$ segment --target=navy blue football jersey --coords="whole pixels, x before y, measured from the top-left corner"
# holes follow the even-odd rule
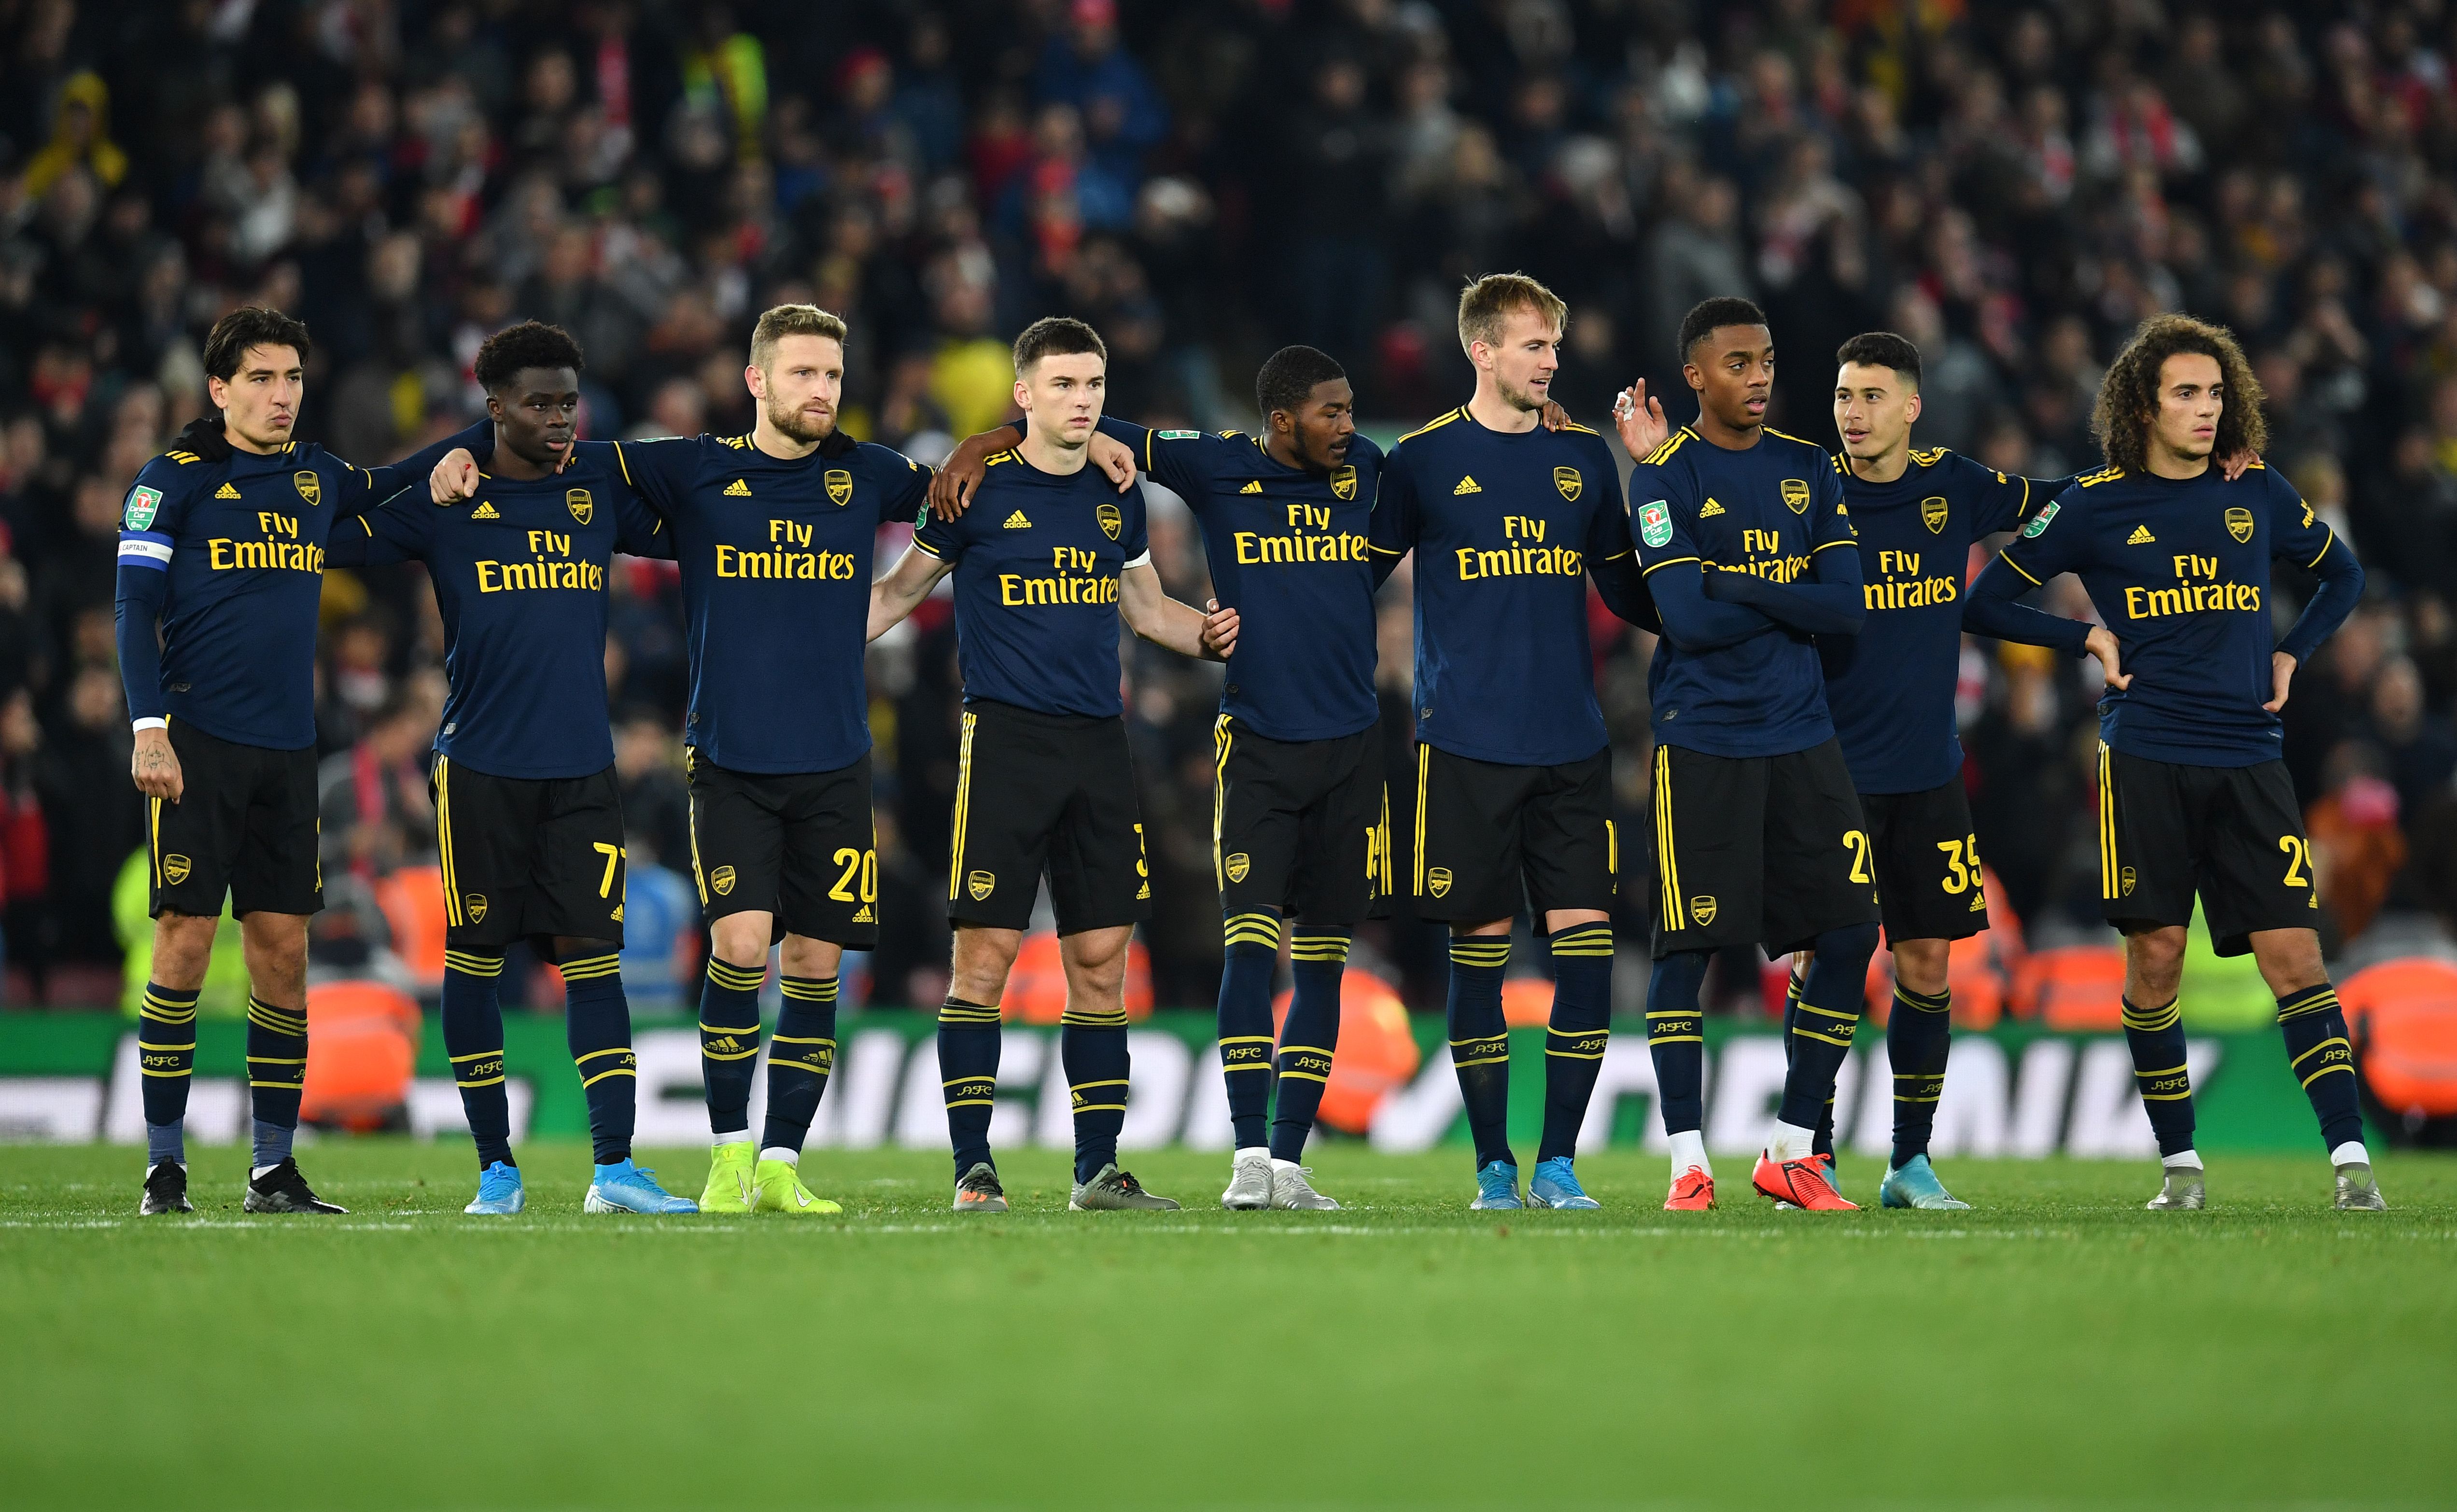
[[[613,443],[581,442],[564,473],[527,481],[484,475],[474,498],[440,507],[422,491],[400,497],[344,528],[331,546],[336,565],[418,559],[428,569],[444,627],[448,692],[435,750],[461,765],[490,776],[529,779],[581,777],[604,770],[612,762],[604,658],[608,615],[607,578],[614,553],[671,556],[661,522],[634,493]]]
[[[987,470],[965,513],[951,523],[924,513],[917,526],[915,547],[952,566],[960,668],[966,700],[988,699],[1049,714],[1103,717],[1122,715],[1119,594],[1123,571],[1150,560],[1141,486],[1120,494],[1105,472],[1088,466],[1072,474],[1044,473],[1012,449],[988,458]]]
[[[1104,417],[1103,431],[1134,448],[1146,472],[1186,499],[1201,527],[1217,600],[1240,612],[1239,643],[1228,665],[1220,710],[1269,739],[1298,741],[1342,737],[1366,729],[1378,719],[1373,566],[1369,549],[1369,527],[1384,461],[1380,448],[1360,434],[1352,440],[1343,466],[1327,472],[1286,466],[1267,454],[1259,439],[1232,432],[1156,430]]]
[[[1386,459],[1371,533],[1373,551],[1393,559],[1414,551],[1415,724],[1420,741],[1467,758],[1517,765],[1559,765],[1591,757],[1609,743],[1594,688],[1586,579],[1592,567],[1630,555],[1629,521],[1622,506],[1618,465],[1600,435],[1582,426],[1507,433],[1485,428],[1463,406],[1401,439]]]
[[[2038,509],[1973,589],[2011,588],[1998,574],[2017,573],[2023,591],[2069,570],[2079,576],[2104,624],[2116,637],[2130,687],[2107,690],[2100,702],[2102,738],[2110,748],[2166,762],[2244,767],[2281,756],[2281,720],[2261,706],[2273,695],[2272,652],[2283,649],[2306,657],[2350,608],[2363,572],[2350,552],[2279,472],[2257,463],[2240,481],[2228,484],[2215,465],[2194,480],[2176,480],[2112,467],[2086,475]],[[2274,636],[2271,564],[2276,557],[2309,569],[2342,591],[2314,600],[2284,644]]]
[[[370,470],[351,466],[311,443],[293,443],[269,455],[237,450],[221,463],[176,449],[146,464],[124,504],[118,550],[121,611],[145,621],[125,627],[123,674],[128,710],[134,718],[172,716],[226,741],[291,751],[316,743],[314,674],[321,578],[336,520],[361,514],[412,484],[423,484],[437,460],[467,438],[455,435],[392,466]],[[147,599],[160,589],[158,676],[150,675],[156,612]]]
[[[1630,482],[1631,520],[1641,568],[1650,574],[1676,564],[1697,563],[1703,570],[1745,571],[1784,584],[1808,575],[1816,552],[1855,546],[1851,519],[1833,463],[1824,447],[1768,427],[1748,449],[1731,450],[1715,445],[1683,425],[1637,466]],[[1776,632],[1703,652],[1684,650],[1668,635],[1658,644],[1648,675],[1657,741],[1724,757],[1768,756],[1812,748],[1834,736],[1820,658],[1812,637],[1777,625]]]
[[[671,549],[680,565],[692,683],[684,738],[705,759],[731,770],[760,775],[836,771],[857,760],[870,747],[864,640],[877,530],[882,523],[911,521],[926,496],[931,473],[895,450],[837,436],[802,459],[773,458],[745,435],[624,443],[618,450],[632,484],[668,524]]]
[[[1834,462],[1858,541],[1869,618],[1854,637],[1822,637],[1829,713],[1857,790],[1867,795],[1926,792],[1953,778],[1963,759],[1953,714],[1963,630],[1965,573],[1972,543],[1993,533],[2013,529],[2073,480],[2041,483],[1999,472],[1944,448],[1912,451],[1903,476],[1884,485],[1861,480],[1839,456]]]

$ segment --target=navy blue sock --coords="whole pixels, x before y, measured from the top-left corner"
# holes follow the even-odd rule
[[[482,1170],[497,1162],[515,1166],[509,1144],[509,1117],[506,1080],[505,1034],[497,991],[504,957],[447,948],[442,997],[442,1025],[447,1053]]]
[[[141,1099],[148,1138],[148,1166],[167,1162],[184,1163],[184,1117],[193,1073],[197,990],[178,991],[150,981],[145,987],[137,1031]]]
[[[782,1005],[769,1057],[767,1110],[759,1148],[801,1150],[832,1073],[836,1047],[836,1025],[838,996],[838,978],[781,977]]]
[[[597,1165],[618,1164],[630,1157],[636,1115],[637,1062],[632,1046],[628,1001],[621,983],[619,950],[609,942],[589,941],[559,965],[567,986],[567,1039],[587,1097],[594,1160]]]
[[[1507,1136],[1507,1120],[1510,1046],[1501,1005],[1502,985],[1512,944],[1509,936],[1453,936],[1447,1012],[1450,1049],[1469,1121],[1477,1169],[1497,1161],[1516,1166]]]
[[[1827,931],[1814,938],[1815,954],[1805,980],[1794,1026],[1786,1037],[1792,1052],[1778,1117],[1782,1122],[1816,1130],[1823,1120],[1829,1124],[1837,1076],[1849,1048],[1863,1005],[1868,965],[1880,935],[1875,923],[1862,923]]]
[[[1342,980],[1351,944],[1351,931],[1345,926],[1298,923],[1291,933],[1290,949],[1293,983],[1290,1007],[1281,1030],[1276,1058],[1275,1091],[1270,1144],[1272,1158],[1298,1162],[1316,1117],[1332,1067],[1340,1026]]]
[[[2178,1002],[2146,1009],[2126,998],[2122,1000],[2121,1021],[2135,1067],[2137,1087],[2162,1156],[2193,1149],[2195,1117]]]
[[[1001,1046],[1000,1008],[949,996],[941,1005],[938,1021],[937,1046],[957,1178],[960,1179],[975,1164],[994,1164],[989,1138]]]
[[[1699,1000],[1712,952],[1682,950],[1656,961],[1649,984],[1646,1014],[1649,1048],[1658,1083],[1658,1106],[1666,1134],[1699,1130],[1703,1121],[1703,1016]]]
[[[1950,1052],[1950,993],[1919,994],[1897,984],[1887,1026],[1886,1041],[1892,1077],[1894,1122],[1890,1165],[1894,1170],[1928,1152]]]
[[[1609,1038],[1614,939],[1610,923],[1598,922],[1561,931],[1550,938],[1556,986],[1546,1044],[1546,1100],[1538,1161],[1576,1155],[1579,1130],[1585,1117]]]
[[[1787,1074],[1793,1061],[1792,1031],[1800,1020],[1800,1003],[1805,987],[1807,968],[1795,958],[1788,973],[1783,1026],[1784,1048]],[[1833,1097],[1829,1095],[1813,1131],[1811,1152],[1830,1157],[1833,1153]]]
[[[2302,1084],[2319,1122],[2325,1146],[2332,1150],[2348,1142],[2361,1142],[2363,1135],[2358,1086],[2347,1025],[2333,986],[2325,983],[2279,998],[2279,1023],[2293,1071]]]
[[[1130,1073],[1126,1018],[1123,1008],[1102,1014],[1067,1008],[1062,1015],[1061,1048],[1063,1065],[1069,1083],[1075,1139],[1075,1181],[1087,1182],[1117,1159],[1117,1140],[1122,1128]]]
[[[1270,998],[1282,926],[1278,914],[1266,910],[1228,915],[1224,922],[1224,961],[1217,1008],[1218,1037],[1235,1148],[1251,1149],[1264,1145],[1272,1081],[1273,1043]]]
[[[765,960],[756,967],[737,967],[712,955],[707,963],[698,1019],[704,1087],[712,1132],[719,1135],[746,1131],[749,1126],[748,1105],[757,1066],[760,1028],[757,996],[767,972]]]
[[[307,1021],[303,1006],[296,1011],[278,1008],[251,993],[247,1003],[246,1060],[252,1102],[253,1167],[262,1169],[291,1158],[293,1142],[299,1120],[307,1054]]]

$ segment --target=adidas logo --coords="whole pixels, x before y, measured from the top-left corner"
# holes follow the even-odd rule
[[[737,478],[722,491],[724,496],[750,497],[751,491],[744,480]]]
[[[609,914],[609,921],[615,922],[622,922],[624,919],[624,906],[618,903]]]
[[[1030,528],[1032,524],[1020,508],[1010,514],[1003,524],[1003,528],[1012,529]]]
[[[851,922],[858,923],[865,923],[876,922],[872,905],[865,904],[859,908]]]
[[[1244,487],[1239,490],[1241,494],[1259,494],[1263,491],[1258,479],[1248,483]]]
[[[490,502],[481,501],[471,513],[470,520],[499,520],[501,517]]]
[[[1699,511],[1699,518],[1722,516],[1726,512],[1717,500],[1709,497]]]
[[[241,496],[233,485],[225,482],[216,493],[215,498],[218,499],[238,500]]]
[[[2155,544],[2156,538],[2145,527],[2137,525],[2125,544],[2130,545]]]
[[[1454,490],[1454,496],[1463,496],[1482,492],[1481,487],[1470,476],[1463,476]]]

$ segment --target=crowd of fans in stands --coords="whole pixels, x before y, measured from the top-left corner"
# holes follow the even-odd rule
[[[143,836],[113,648],[114,530],[131,478],[204,403],[196,343],[214,318],[241,301],[293,310],[316,336],[303,435],[361,465],[386,461],[466,422],[479,404],[467,364],[484,335],[522,316],[564,323],[588,351],[586,434],[621,437],[748,429],[741,371],[750,321],[769,303],[808,300],[851,322],[845,426],[927,461],[1008,414],[1007,338],[1044,312],[1089,318],[1110,342],[1112,410],[1150,423],[1249,427],[1248,375],[1279,343],[1306,341],[1341,359],[1384,440],[1465,397],[1451,311],[1464,277],[1519,267],[1571,302],[1561,399],[1591,421],[1637,375],[1688,417],[1671,344],[1681,312],[1709,294],[1760,299],[1784,351],[1775,425],[1825,438],[1831,350],[1854,331],[1891,326],[1924,350],[1926,410],[1914,439],[2042,478],[2096,465],[2086,423],[2101,364],[2142,316],[2176,307],[2226,321],[2258,361],[2279,466],[2370,566],[2372,597],[2294,688],[2286,754],[2306,805],[2336,951],[2457,913],[2457,10],[2436,0],[2330,4],[1929,0],[925,0],[896,6],[632,0],[0,0],[0,902],[10,1005],[115,999],[123,945],[144,923],[124,879]],[[318,959],[348,965],[382,940],[375,882],[433,847],[423,760],[441,703],[440,625],[415,569],[327,575],[321,692],[327,899]],[[2091,665],[1972,642],[1958,693],[1976,817],[2001,897],[2038,939],[2096,928]],[[953,627],[941,605],[874,652],[884,940],[867,973],[873,1002],[935,1002],[944,980],[940,879],[955,771]],[[1221,949],[1209,854],[1211,670],[1138,649],[1127,667],[1159,911],[1146,936],[1160,1003],[1208,1003]],[[616,575],[608,662],[634,861],[689,869],[677,736],[687,677],[671,570],[640,563]],[[1616,734],[1624,836],[1645,836],[1647,638],[1598,615],[1598,680]],[[1394,771],[1404,771],[1410,634],[1404,578],[1388,590],[1381,651]],[[1438,1003],[1438,942],[1402,921],[1368,940],[1423,1006]],[[1171,592],[1200,601],[1206,566],[1184,511],[1160,503],[1151,536]],[[1624,939],[1644,939],[1646,884],[1625,876]],[[2088,612],[2070,579],[2053,607]]]

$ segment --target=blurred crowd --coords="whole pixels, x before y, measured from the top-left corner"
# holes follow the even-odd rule
[[[616,0],[0,0],[0,906],[10,1004],[111,1001],[144,909],[128,863],[142,839],[112,642],[113,531],[130,479],[204,403],[196,346],[214,318],[241,301],[297,312],[316,336],[302,434],[362,465],[390,461],[478,411],[469,361],[485,334],[523,316],[564,323],[587,348],[585,433],[604,437],[747,430],[742,355],[760,308],[808,300],[850,321],[845,427],[929,461],[1008,414],[1007,339],[1041,313],[1083,315],[1110,342],[1112,410],[1152,423],[1250,426],[1249,375],[1277,344],[1305,341],[1341,359],[1385,441],[1468,393],[1451,314],[1463,278],[1520,267],[1571,302],[1560,399],[1591,422],[1640,374],[1686,420],[1671,333],[1695,300],[1742,293],[1765,304],[1785,354],[1775,425],[1825,439],[1831,350],[1854,331],[1890,325],[1924,350],[1927,407],[1914,439],[2042,478],[2095,465],[2086,422],[2101,365],[2142,316],[2176,307],[2226,321],[2255,357],[2271,406],[2269,453],[2371,567],[2371,598],[2295,686],[2286,753],[2307,807],[2333,952],[2430,935],[2457,910],[2457,9],[2441,0],[2302,5],[2133,0],[921,0],[900,5]],[[441,704],[440,624],[415,568],[327,574],[321,673],[326,914],[317,957],[348,966],[385,943],[382,880],[432,855],[423,759]],[[2090,665],[1972,643],[1958,692],[1978,823],[2000,895],[2038,941],[2096,927]],[[953,626],[939,604],[873,655],[885,941],[860,970],[870,1001],[934,1003],[944,983],[939,881],[955,772]],[[1161,1004],[1208,1003],[1220,955],[1208,833],[1214,671],[1137,650],[1126,666],[1159,911],[1144,939]],[[636,876],[689,871],[677,731],[688,682],[671,570],[639,563],[616,574],[609,667]],[[1644,837],[1647,640],[1598,612],[1598,674],[1617,739],[1624,836]],[[1395,921],[1367,939],[1420,1007],[1439,1004],[1438,937]],[[1393,770],[1407,770],[1405,577],[1389,590],[1381,648]],[[1200,600],[1207,573],[1184,510],[1158,502],[1152,542],[1172,591]],[[1624,937],[1643,941],[1644,851],[1628,849]],[[677,906],[674,974],[690,976],[689,909]]]

